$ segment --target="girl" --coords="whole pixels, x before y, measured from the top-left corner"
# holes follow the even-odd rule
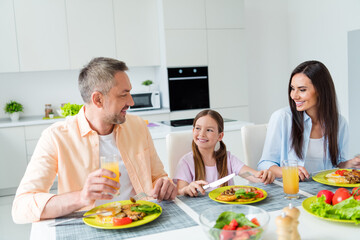
[[[218,112],[211,110],[203,110],[195,118],[193,124],[193,132],[192,151],[185,155],[180,161],[177,168],[174,179],[177,183],[178,190],[178,194],[182,195],[197,196],[197,190],[204,194],[206,193],[202,186],[233,173],[240,174],[247,171],[253,174],[254,176],[249,177],[250,180],[262,182],[266,184],[273,182],[275,177],[271,172],[266,170],[262,171],[257,171],[245,165],[237,158],[229,152],[226,151],[226,147],[222,140],[224,133],[224,124],[223,119]],[[221,186],[227,186],[229,183],[225,183]],[[230,185],[232,185],[234,181],[230,180]],[[217,143],[220,145],[218,149],[216,147]]]
[[[335,88],[330,74],[325,65],[317,61],[305,61],[295,68],[291,75],[288,87],[289,107],[278,110],[271,117],[268,126],[266,138],[262,156],[257,169],[268,169],[272,171],[276,177],[282,177],[282,171],[280,166],[280,162],[285,159],[297,159],[299,167],[299,178],[303,181],[310,176],[308,173],[335,167],[344,168],[360,168],[360,158],[356,158],[346,161],[347,157],[348,139],[348,126],[345,120],[338,112]]]

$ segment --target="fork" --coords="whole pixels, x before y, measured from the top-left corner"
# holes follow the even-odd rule
[[[140,200],[146,197],[150,197],[144,192],[141,192],[132,197],[130,197],[131,202],[136,203],[137,200]]]

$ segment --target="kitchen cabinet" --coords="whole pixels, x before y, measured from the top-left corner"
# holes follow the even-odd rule
[[[245,7],[244,5],[244,1],[238,0],[220,0],[222,1],[214,0],[205,0],[206,16],[206,23],[207,29],[228,29],[241,28],[245,28],[245,24],[244,19],[245,19],[244,12]]]
[[[168,67],[189,66],[208,66],[207,43],[207,37],[206,30],[190,30],[165,30],[166,40],[166,53],[167,65]]]
[[[1,158],[0,163],[0,195],[5,194],[11,193],[10,190],[14,193],[20,182],[23,176],[26,169],[27,164],[26,157],[26,148],[24,140],[24,127],[12,127],[10,128],[0,128],[0,154]]]
[[[29,162],[34,151],[38,141],[41,136],[42,132],[48,127],[51,125],[49,124],[45,124],[43,125],[25,126],[24,129],[24,134],[25,134],[24,138],[26,146],[27,162]]]
[[[160,65],[160,45],[159,22],[158,18],[159,16],[157,1],[155,0],[114,0],[113,2],[116,40],[117,58],[126,62],[128,66],[156,66]]]
[[[18,72],[19,70],[18,55],[16,35],[15,28],[15,19],[13,5],[13,0],[2,0],[0,3],[0,30],[1,34],[0,41],[0,72]]]
[[[80,69],[93,58],[98,56],[116,58],[115,37],[114,21],[112,0],[75,0],[77,1],[70,0],[66,0],[66,12],[68,27],[69,48],[70,60],[70,67],[73,69]]]
[[[208,31],[209,79],[210,102],[212,108],[232,107],[248,105],[248,86],[245,72],[246,58],[245,45],[240,43],[245,43],[245,37],[244,30],[240,29],[226,29],[224,30],[208,30]]]
[[[37,71],[56,70],[69,69],[69,57],[65,7],[65,3],[64,0],[14,0],[14,4],[16,20],[17,37],[19,53],[20,71]]]

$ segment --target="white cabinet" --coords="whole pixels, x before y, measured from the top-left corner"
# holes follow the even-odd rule
[[[160,47],[159,26],[159,22],[158,18],[159,14],[156,0],[113,0],[114,7],[115,28],[116,40],[117,58],[126,62],[128,66],[155,66],[160,65]]]
[[[168,67],[189,66],[208,66],[207,43],[207,37],[206,30],[195,30],[191,29],[187,30],[172,30],[168,29],[170,30],[165,30],[166,40],[166,61]]]
[[[244,8],[245,8],[243,0],[205,0],[206,10],[206,24],[208,29],[224,29],[245,28],[244,18],[245,20],[244,13]]]
[[[50,126],[49,124],[44,124],[46,125],[42,125],[26,126],[24,128],[25,135],[24,139],[26,144],[26,148],[27,160],[29,162],[34,151],[41,134],[46,128]]]
[[[114,58],[116,57],[115,38],[114,20],[113,13],[113,7],[112,0],[66,0],[66,12],[68,27],[69,48],[70,60],[70,67],[73,69],[79,69],[89,62],[92,58],[101,56]]]
[[[164,18],[164,23],[165,29],[206,29],[205,6],[205,0],[163,0]]]
[[[19,70],[18,55],[16,35],[15,28],[15,21],[13,5],[13,0],[0,0],[0,30],[1,34],[0,41],[0,72],[18,72]]]
[[[225,30],[208,30],[209,77],[210,103],[212,108],[229,107],[241,106],[248,105],[248,86],[245,71],[246,62],[245,39],[244,30],[240,29],[229,29]]]
[[[41,71],[50,70],[69,69],[68,41],[67,36],[65,5],[64,0],[14,0],[16,23],[18,45],[19,51],[20,71]]]
[[[0,154],[1,158],[0,163],[0,194],[10,188],[16,188],[19,184],[24,174],[27,165],[26,156],[26,150],[24,138],[24,127],[13,127],[11,128],[0,128]]]

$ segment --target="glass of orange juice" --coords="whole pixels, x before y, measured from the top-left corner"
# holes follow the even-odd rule
[[[101,156],[100,159],[101,168],[109,170],[115,173],[116,174],[116,178],[112,178],[105,176],[104,177],[111,179],[117,182],[119,182],[119,158],[115,155],[111,156]],[[119,189],[118,192],[114,195],[119,195]]]
[[[286,199],[295,199],[299,198],[298,191],[299,193],[299,181],[298,164],[297,160],[283,160],[282,163],[282,167],[283,187]]]

